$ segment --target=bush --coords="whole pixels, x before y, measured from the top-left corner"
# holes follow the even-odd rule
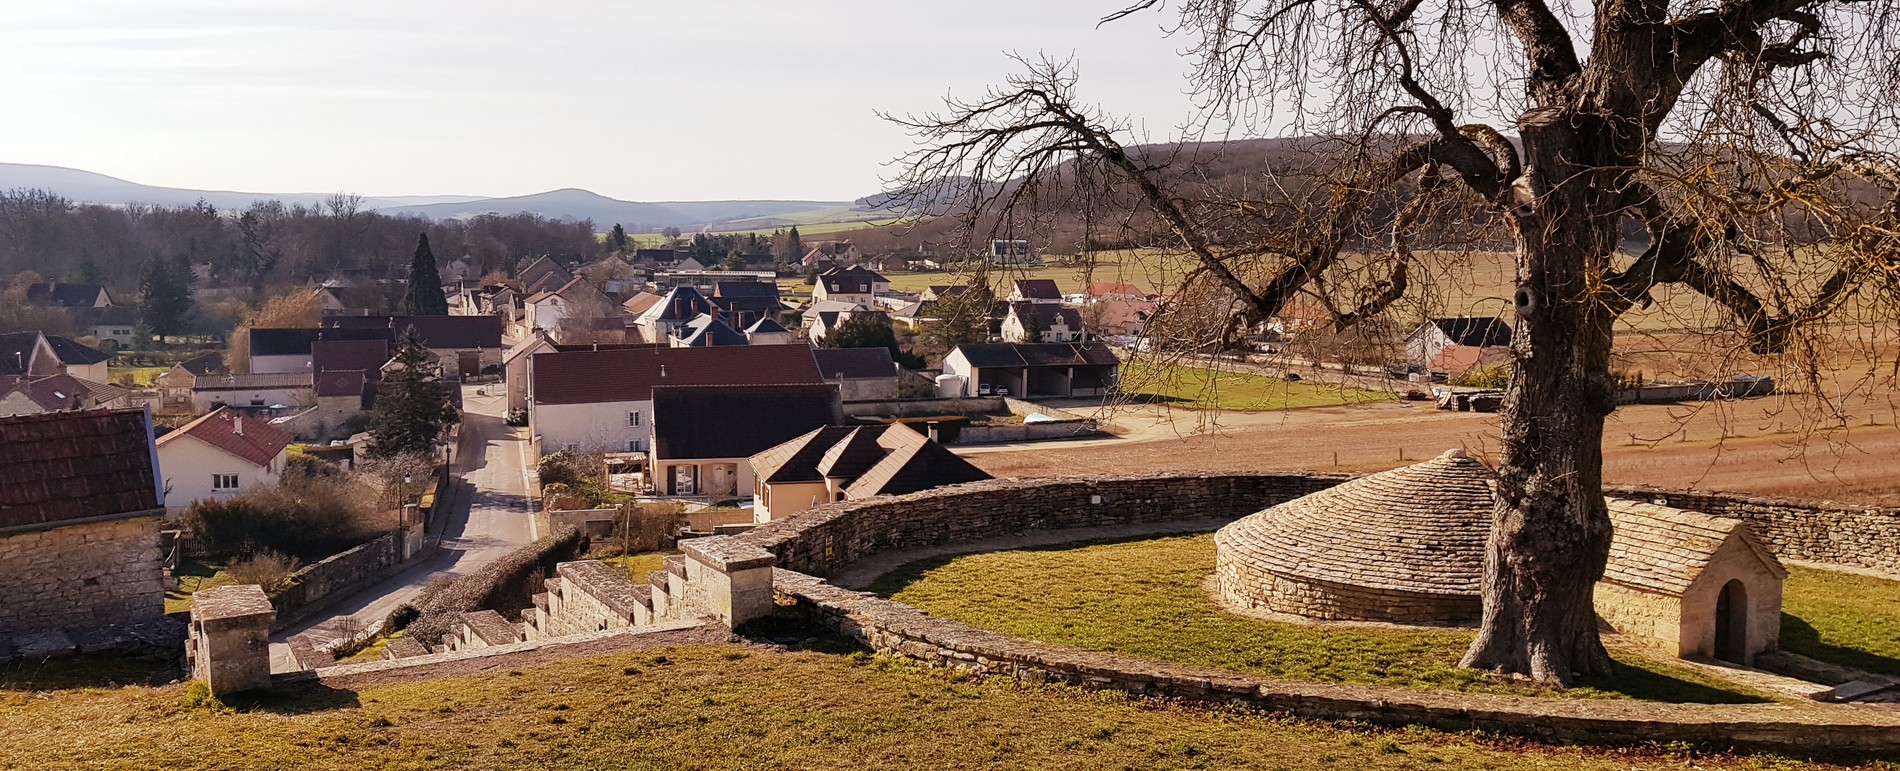
[[[248,556],[268,551],[312,561],[348,549],[376,535],[374,491],[347,476],[307,476],[302,473],[284,476],[277,485],[261,487],[224,499],[198,501],[185,513],[185,527],[190,530],[197,548],[214,557]]]
[[[1449,384],[1462,387],[1490,389],[1501,389],[1508,386],[1512,372],[1508,366],[1477,366],[1449,379]]]
[[[684,520],[684,507],[677,503],[639,503],[622,505],[616,517],[615,529],[610,546],[625,554],[635,554],[669,549],[673,546],[678,527]]]
[[[587,540],[578,529],[568,526],[513,551],[470,574],[431,584],[417,601],[420,616],[407,627],[408,636],[433,649],[457,621],[462,613],[482,610],[515,611],[532,605],[532,596],[558,563],[577,559],[586,550]]]
[[[420,617],[421,612],[415,605],[404,603],[392,610],[386,618],[384,629],[392,634],[405,629]]]
[[[260,586],[267,594],[274,594],[289,586],[298,566],[297,560],[275,551],[263,550],[250,557],[233,562],[227,569],[236,584]]]

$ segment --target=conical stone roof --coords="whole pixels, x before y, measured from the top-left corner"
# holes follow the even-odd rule
[[[1477,596],[1480,590],[1484,551],[1494,504],[1490,470],[1459,450],[1451,450],[1427,462],[1370,475],[1263,510],[1220,529],[1215,538],[1223,560],[1233,559],[1273,574],[1294,578],[1407,593]]]

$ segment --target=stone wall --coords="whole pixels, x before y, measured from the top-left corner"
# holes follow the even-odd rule
[[[1613,497],[1657,501],[1663,505],[1746,521],[1759,539],[1781,559],[1870,569],[1900,578],[1900,509],[1824,501],[1798,501],[1736,494],[1669,491],[1650,487],[1607,487],[1605,493]]]
[[[1474,596],[1407,592],[1282,576],[1262,569],[1223,550],[1218,552],[1216,574],[1223,597],[1246,608],[1293,614],[1315,619],[1377,621],[1413,624],[1463,624],[1477,621],[1481,614],[1481,599]]]
[[[295,622],[300,613],[331,594],[349,590],[385,576],[391,568],[403,563],[403,536],[399,533],[391,533],[304,567],[295,573],[291,585],[272,598],[280,625]]]
[[[647,624],[652,622],[650,585],[634,583],[619,570],[598,561],[561,562],[556,569],[556,576],[547,581],[549,591],[544,599],[537,597],[537,610],[545,609],[545,616],[537,615],[536,627],[541,636],[558,637]]]
[[[1049,682],[1118,690],[1146,696],[1243,705],[1313,719],[1354,721],[1388,725],[1420,725],[1446,731],[1480,730],[1523,736],[1558,744],[1630,744],[1683,742],[1717,747],[1775,751],[1889,751],[1900,739],[1900,714],[1854,710],[1792,710],[1783,705],[1706,705],[1546,699],[1278,680],[1025,640],[930,616],[910,606],[839,588],[810,575],[777,569],[772,580],[781,601],[797,606],[819,625],[860,642],[875,651],[925,664],[1040,683]]]
[[[139,517],[0,532],[0,641],[23,635],[65,629],[88,629],[157,619],[164,614],[162,574],[159,544],[159,517]]]
[[[1195,519],[1231,519],[1344,482],[1350,476],[1323,474],[1225,475],[1183,473],[1136,476],[1107,476],[1017,480],[999,479],[945,487],[903,496],[879,497],[821,505],[792,517],[768,523],[735,538],[775,554],[779,567],[822,576],[880,551],[920,547],[1042,530]]]

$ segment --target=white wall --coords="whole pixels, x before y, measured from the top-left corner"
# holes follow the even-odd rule
[[[194,390],[192,394],[193,408],[199,412],[208,412],[218,403],[239,407],[252,406],[252,401],[261,400],[264,406],[279,404],[290,406],[311,406],[315,404],[314,391],[311,386],[286,388]],[[207,382],[213,378],[204,378]]]
[[[535,404],[531,406],[531,431],[539,440],[541,454],[546,454],[566,450],[570,444],[582,451],[626,452],[630,441],[639,440],[642,450],[650,450],[652,410],[652,401],[621,401],[580,404]],[[628,412],[640,412],[640,426],[628,425]]]
[[[167,490],[166,508],[177,510],[186,509],[193,501],[233,495],[259,486],[275,483],[286,461],[287,450],[280,452],[268,467],[259,467],[190,436],[182,436],[157,447],[159,473]],[[236,490],[212,492],[212,474],[237,474],[239,486]]]
[[[963,388],[961,396],[972,397],[977,394],[978,385],[977,381],[978,375],[976,368],[971,367],[969,363],[960,350],[953,350],[951,354],[945,357],[942,364],[942,374],[957,375],[963,379]]]
[[[310,353],[300,354],[265,356],[252,356],[251,361],[251,372],[257,374],[290,373],[308,373],[312,371]]]
[[[108,383],[109,372],[108,367],[108,362],[102,361],[93,364],[85,365],[67,365],[63,367],[65,373],[73,377],[98,383]]]

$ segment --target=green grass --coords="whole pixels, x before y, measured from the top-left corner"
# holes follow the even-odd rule
[[[348,658],[349,662],[372,662],[381,660],[386,649],[393,640],[404,636],[404,631],[399,630],[394,633],[380,636],[373,642],[360,651]]]
[[[649,571],[664,570],[665,557],[680,553],[676,551],[668,552],[652,552],[629,555],[621,555],[607,558],[603,561],[618,568],[638,583],[646,583]]]
[[[1859,575],[1791,566],[1784,590],[1780,644],[1783,649],[1815,659],[1876,673],[1900,676],[1900,582]]]
[[[1331,383],[1302,381],[1297,382],[1246,372],[1224,371],[1192,366],[1131,361],[1124,365],[1121,384],[1124,394],[1135,400],[1179,403],[1183,406],[1238,411],[1273,410],[1348,405],[1390,400],[1394,396],[1388,392],[1364,390]]]
[[[1617,679],[1556,691],[1457,668],[1457,663],[1475,635],[1469,629],[1401,629],[1280,623],[1222,613],[1204,593],[1201,582],[1215,570],[1215,552],[1211,534],[1128,542],[988,553],[922,561],[880,577],[872,590],[936,615],[1035,640],[1267,676],[1319,681],[1584,698],[1630,698],[1665,701],[1732,703],[1766,700],[1682,667],[1621,654]]]
[[[710,645],[602,655],[449,679],[367,687],[282,686],[263,697],[227,696],[222,705],[188,705],[186,685],[75,690],[36,694],[0,693],[0,768],[73,769],[226,768],[367,769],[557,768],[720,769],[1324,769],[1446,769],[1817,768],[1781,759],[1689,754],[1658,749],[1612,752],[1531,745],[1425,731],[1352,730],[1237,711],[1192,708],[1064,687],[1022,685],[1006,678],[963,680],[947,672],[925,672],[870,655],[779,654]]]
[[[155,379],[171,369],[169,366],[121,366],[113,364],[108,364],[108,379],[114,383],[120,382],[122,378],[130,376],[136,385],[143,387],[151,386]]]
[[[178,580],[179,587],[174,590],[168,590],[165,595],[165,610],[167,614],[189,612],[193,594],[200,590],[231,584],[235,579],[220,565],[210,565],[187,559],[182,561],[174,571],[174,575]]]

